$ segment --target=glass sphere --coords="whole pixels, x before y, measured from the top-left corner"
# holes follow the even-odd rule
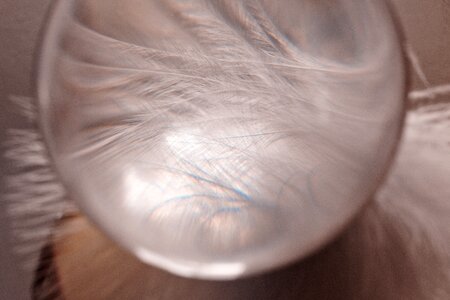
[[[404,65],[399,39],[388,9],[383,1],[361,0],[280,0],[215,1],[199,0],[57,0],[49,19],[40,57],[37,83],[41,124],[53,162],[70,196],[90,218],[111,238],[145,262],[183,276],[212,279],[231,279],[271,270],[302,258],[323,246],[338,234],[371,198],[386,171],[398,141],[404,113]]]

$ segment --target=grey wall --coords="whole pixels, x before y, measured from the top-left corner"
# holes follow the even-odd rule
[[[8,95],[22,95],[26,96],[31,94],[31,78],[32,58],[38,36],[38,32],[50,1],[46,0],[0,0],[0,142],[5,140],[4,128],[21,125],[21,120],[8,102]],[[5,202],[0,201],[0,300],[14,300],[29,299],[28,287],[31,276],[22,270],[19,261],[13,255],[11,250],[10,221],[5,210]],[[0,161],[0,178],[11,168],[1,156]],[[2,179],[0,182],[0,199],[4,200],[4,185]]]

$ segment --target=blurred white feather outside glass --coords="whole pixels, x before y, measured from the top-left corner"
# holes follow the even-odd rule
[[[38,76],[39,120],[56,170],[70,196],[90,218],[114,240],[145,262],[184,276],[214,279],[230,279],[273,269],[308,255],[335,237],[371,198],[387,170],[398,141],[404,113],[404,67],[399,38],[387,7],[383,1],[319,0],[289,1],[220,1],[142,0],[120,1],[81,0],[77,1],[56,1],[47,28],[41,52]]]

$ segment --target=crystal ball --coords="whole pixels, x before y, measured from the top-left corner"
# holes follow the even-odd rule
[[[182,276],[221,280],[232,279],[268,271],[302,259],[325,245],[339,234],[372,197],[388,168],[398,142],[404,114],[405,72],[400,39],[388,7],[383,1],[361,0],[278,0],[217,1],[197,0],[56,0],[49,17],[39,58],[37,85],[40,124],[55,168],[70,197],[90,219],[113,240],[144,262]]]

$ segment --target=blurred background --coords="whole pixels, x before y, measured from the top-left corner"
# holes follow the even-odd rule
[[[408,53],[412,65],[411,72],[412,81],[410,97],[418,106],[432,96],[435,100],[450,102],[450,0],[389,0],[393,7],[406,37]],[[32,72],[35,54],[40,37],[40,31],[50,4],[51,0],[0,0],[0,144],[5,140],[7,128],[20,128],[24,122],[9,101],[11,96],[32,96]],[[12,250],[13,244],[13,239],[11,231],[11,219],[6,210],[6,203],[3,198],[5,189],[3,177],[12,168],[3,157],[4,147],[0,145],[0,279],[0,300],[14,300],[29,299],[29,287],[32,276],[21,268],[21,263]]]

